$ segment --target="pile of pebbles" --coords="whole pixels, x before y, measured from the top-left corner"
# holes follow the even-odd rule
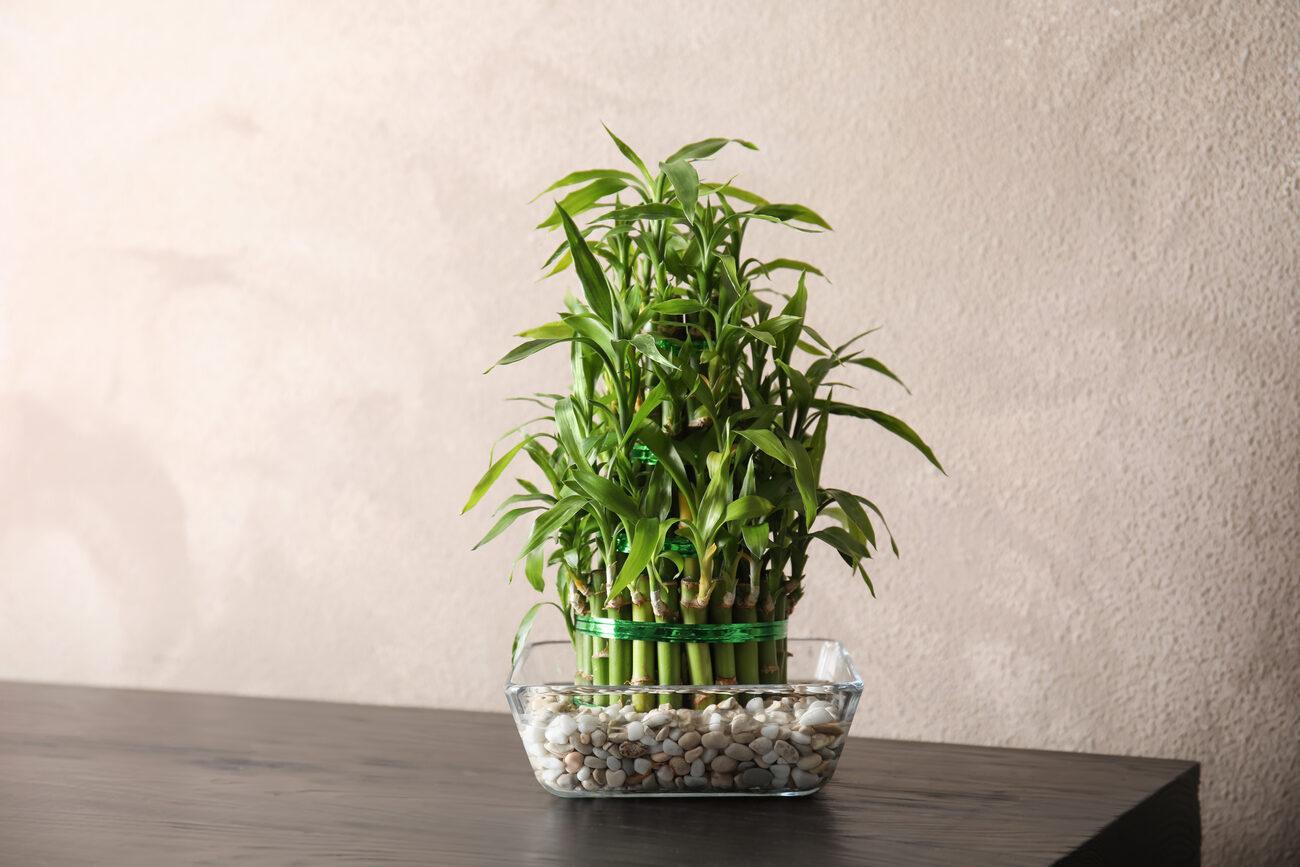
[[[674,709],[666,704],[644,714],[622,704],[606,707],[574,706],[566,696],[535,697],[519,730],[539,782],[560,794],[615,792],[626,794],[664,794],[682,792],[791,792],[816,790],[830,777],[843,747],[847,730],[833,703],[804,696],[787,696],[766,703],[755,697],[742,707],[733,697],[703,709]]]

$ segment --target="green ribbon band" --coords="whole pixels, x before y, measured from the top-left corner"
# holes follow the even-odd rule
[[[631,457],[638,462],[646,466],[654,466],[659,462],[657,457],[650,448],[642,444],[638,443],[633,445],[631,449]]]
[[[655,342],[656,347],[662,351],[677,354],[681,351],[685,344],[683,341],[668,339],[657,339]],[[693,339],[690,344],[695,351],[701,351],[707,348],[708,344],[706,340],[700,339]]]
[[[576,615],[574,627],[577,632],[596,637],[677,643],[742,643],[758,640],[783,639],[787,634],[787,621],[725,624],[687,624],[631,621]]]
[[[675,552],[689,558],[698,558],[697,552],[690,541],[682,537],[670,536],[665,539],[661,550]],[[625,554],[629,553],[630,547],[626,533],[620,530],[615,536],[615,553]]]

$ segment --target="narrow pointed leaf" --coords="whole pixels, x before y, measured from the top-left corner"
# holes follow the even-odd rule
[[[832,228],[820,215],[805,206],[794,204],[768,204],[760,206],[747,213],[758,216],[765,216],[772,217],[783,222],[796,221],[819,226],[828,230]]]
[[[540,593],[545,590],[544,573],[544,545],[539,545],[528,553],[525,558],[525,575],[531,586]]]
[[[549,339],[538,339],[530,340],[516,347],[492,365],[486,372],[497,366],[512,364],[530,356],[557,343],[565,342],[565,338],[553,338]]]
[[[812,273],[825,278],[824,274],[814,266],[801,261],[784,258],[778,258],[761,265],[750,273],[752,277],[767,275],[777,270],[792,270]]]
[[[629,524],[633,523],[641,517],[637,503],[615,483],[587,468],[579,466],[573,468],[573,478],[577,485],[592,499],[612,511]]]
[[[487,471],[474,486],[461,514],[465,513],[478,502],[497,480],[518,453],[530,440],[526,438],[492,464]]]
[[[521,650],[526,644],[527,637],[531,630],[534,620],[543,607],[548,605],[557,609],[564,617],[571,639],[573,630],[572,625],[569,621],[568,615],[560,606],[548,601],[537,603],[531,607],[522,619],[515,635],[511,650],[512,666],[518,663]]]
[[[675,160],[696,160],[708,157],[715,153],[728,143],[734,142],[752,150],[759,150],[756,146],[750,142],[739,139],[717,138],[710,138],[684,146],[668,158],[665,162],[671,162]]]
[[[699,178],[694,167],[684,160],[670,160],[660,164],[660,168],[671,182],[679,204],[685,217],[690,221],[694,221],[699,189]]]
[[[679,365],[663,354],[659,349],[653,337],[645,332],[632,337],[631,343],[641,354],[659,364],[672,369],[679,369]]]
[[[794,467],[794,460],[779,438],[770,430],[739,430],[735,432],[746,438],[762,451],[788,467]]]
[[[577,215],[591,209],[601,200],[627,187],[627,181],[619,178],[602,178],[568,194],[560,201],[547,219],[537,225],[536,229],[547,228],[559,225],[562,220],[561,214]]]
[[[530,203],[536,200],[547,193],[557,189],[599,179],[623,179],[637,185],[639,180],[633,175],[622,170],[604,169],[593,169],[574,172],[567,175],[554,183],[533,198]]]
[[[660,523],[656,518],[646,517],[637,521],[629,537],[629,551],[609,595],[616,595],[631,585],[635,578],[644,572],[650,562],[659,551],[662,545],[663,534]]]
[[[573,335],[573,328],[568,324],[562,321],[556,321],[520,332],[515,336],[534,339],[564,339]]]
[[[834,401],[818,401],[817,406],[833,414],[869,420],[874,422],[912,445],[919,451],[938,469],[946,475],[945,471],[931,450],[913,429],[900,419],[879,411]]]
[[[515,509],[504,514],[488,532],[485,536],[474,545],[472,550],[476,550],[499,535],[521,517],[526,514],[543,509],[545,506],[532,506]]]
[[[638,155],[606,126],[602,122],[602,125],[621,153],[638,168],[649,184],[652,180],[644,163]]]
[[[743,522],[765,517],[773,510],[773,504],[761,496],[752,495],[740,497],[727,505],[724,521],[729,522],[737,521]]]
[[[587,303],[595,315],[605,322],[613,322],[613,298],[604,274],[586,242],[582,237],[572,219],[564,210],[560,208],[560,214],[578,277],[583,287]]]

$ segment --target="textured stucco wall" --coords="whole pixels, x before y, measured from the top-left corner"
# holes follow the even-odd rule
[[[870,345],[913,386],[914,398],[871,382],[864,397],[914,423],[952,471],[946,479],[883,434],[849,424],[834,432],[829,476],[871,493],[891,517],[904,558],[877,564],[874,603],[831,557],[821,559],[796,631],[844,638],[868,681],[857,733],[1201,759],[1208,863],[1273,863],[1300,856],[1300,631],[1300,26],[1294,4],[1042,2],[978,4],[220,4],[0,5],[0,677],[498,709],[510,634],[533,593],[506,580],[513,544],[467,552],[489,518],[456,515],[493,439],[521,410],[502,398],[559,383],[559,359],[479,375],[521,329],[557,310],[563,283],[532,283],[552,240],[530,230],[546,207],[524,203],[566,170],[616,163],[602,119],[650,158],[709,134],[751,137],[763,151],[724,155],[712,169],[777,198],[810,203],[838,227],[830,236],[769,232],[763,249],[818,261],[835,282],[815,286],[811,319],[831,335],[883,324]]]

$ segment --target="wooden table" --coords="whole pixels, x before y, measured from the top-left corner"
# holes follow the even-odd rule
[[[512,722],[505,714],[477,713],[0,682],[0,865],[57,865],[584,864],[915,865],[1198,864],[1200,847],[1197,763],[1190,762],[852,738],[826,791],[808,798],[577,800],[552,797],[534,782]]]

